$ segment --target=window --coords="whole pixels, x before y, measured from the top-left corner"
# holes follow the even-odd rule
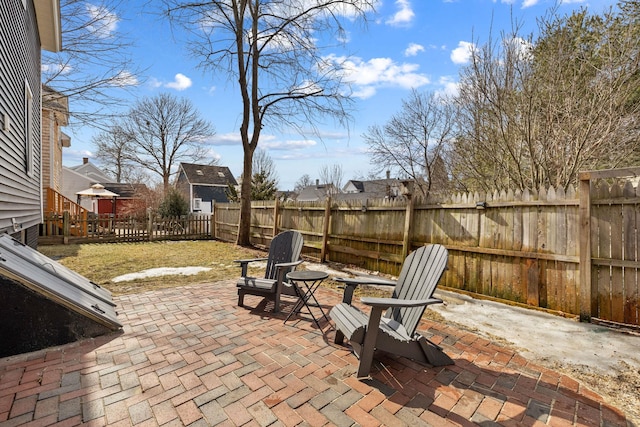
[[[194,198],[193,201],[193,211],[200,211],[201,209],[202,198]]]
[[[197,169],[196,172],[197,175],[202,176],[205,174],[201,171],[203,170]]]
[[[225,176],[224,172],[220,171],[218,171],[218,176],[222,178],[226,177]]]
[[[28,175],[32,176],[34,172],[34,152],[33,127],[34,123],[33,114],[33,94],[29,86],[28,81],[25,80],[25,121],[24,125],[25,131],[25,170]]]

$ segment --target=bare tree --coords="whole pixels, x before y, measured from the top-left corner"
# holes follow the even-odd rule
[[[304,174],[295,182],[294,187],[294,191],[298,193],[303,189],[313,184],[313,182],[311,178],[308,174]]]
[[[458,99],[460,132],[457,136],[452,157],[453,174],[464,189],[488,191],[509,186],[533,189],[551,185],[566,188],[575,183],[579,170],[625,166],[640,149],[638,126],[640,115],[640,102],[632,100],[638,86],[640,41],[637,20],[624,11],[592,15],[582,10],[567,16],[557,16],[554,12],[538,21],[540,37],[533,43],[532,37],[522,38],[517,33],[503,34],[499,42],[491,41],[473,52],[471,64],[462,71]]]
[[[122,182],[127,179],[130,170],[134,165],[131,153],[130,142],[121,125],[115,124],[112,127],[93,136],[92,141],[96,148],[96,158],[103,168],[106,173],[113,175],[116,182]]]
[[[362,137],[368,145],[372,163],[382,168],[398,170],[400,175],[414,180],[422,195],[427,196],[435,187],[442,191],[448,182],[444,159],[446,151],[455,136],[455,107],[447,100],[436,96],[432,93],[423,93],[413,90],[408,100],[403,101],[401,111],[396,114],[382,127],[375,125],[370,127]]]
[[[62,93],[70,99],[69,108],[71,123],[76,125],[107,126],[112,117],[111,109],[120,105],[118,91],[138,84],[140,71],[133,63],[129,55],[131,44],[118,30],[120,0],[101,0],[90,2],[83,0],[60,0],[63,51],[56,53],[42,51],[42,82]]]
[[[273,183],[273,185],[277,187],[278,181],[278,175],[276,170],[276,166],[273,160],[265,150],[258,148],[254,153],[252,170],[254,174],[259,174],[264,175],[265,179]]]
[[[220,71],[229,76],[229,81],[237,82],[238,94],[242,101],[240,133],[243,147],[243,176],[252,176],[252,161],[263,127],[268,125],[297,128],[315,125],[328,116],[346,125],[350,100],[344,86],[344,74],[339,63],[334,57],[323,55],[324,48],[335,45],[337,40],[344,40],[343,20],[361,17],[374,6],[375,0],[289,0],[285,1],[261,0],[214,0],[206,2],[189,2],[178,0],[165,0],[167,14],[172,21],[192,31],[191,48],[193,55],[201,60],[201,65],[205,70]],[[237,244],[250,246],[251,204],[251,180],[242,180],[240,221]]]
[[[212,124],[202,118],[191,102],[185,98],[180,99],[168,94],[161,94],[154,97],[142,99],[133,106],[124,120],[122,126],[132,150],[130,154],[132,161],[138,165],[159,176],[162,180],[164,191],[168,191],[170,184],[170,177],[176,172],[175,168],[179,162],[195,162],[203,160],[207,153],[204,141],[214,135],[215,131]]]
[[[343,170],[341,165],[337,164],[331,165],[325,165],[319,170],[320,181],[325,184],[329,195],[334,194],[341,191],[342,187],[342,183],[344,175]]]

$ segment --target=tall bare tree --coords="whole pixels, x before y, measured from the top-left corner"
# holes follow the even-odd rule
[[[191,51],[205,70],[223,72],[233,83],[237,82],[238,95],[242,102],[240,133],[243,149],[243,176],[252,176],[252,160],[263,129],[267,125],[296,128],[313,126],[329,116],[344,124],[348,118],[349,97],[345,90],[340,64],[334,58],[323,54],[328,47],[334,47],[337,40],[344,40],[343,20],[353,21],[372,9],[375,0],[215,0],[204,2],[193,2],[177,0],[165,0],[166,13],[173,22],[192,31]],[[243,179],[241,193],[241,211],[237,244],[250,245],[251,181]]]
[[[116,182],[129,181],[130,171],[134,166],[133,160],[131,154],[130,142],[121,125],[115,124],[108,129],[93,136],[92,142],[96,148],[96,158],[102,166],[105,172],[113,176]]]
[[[455,109],[449,101],[432,93],[414,91],[407,100],[403,101],[401,109],[383,126],[376,125],[369,127],[363,137],[369,148],[371,162],[383,169],[398,171],[398,175],[414,180],[420,193],[425,197],[435,188],[444,191],[448,181],[444,160],[449,145],[455,136]]]
[[[340,192],[342,188],[342,183],[344,176],[343,170],[341,164],[335,164],[331,165],[324,165],[319,171],[320,180],[322,184],[326,184],[328,195],[335,193]]]
[[[585,9],[566,16],[560,16],[553,12],[539,20],[539,36],[534,42],[532,37],[522,38],[515,32],[503,35],[498,42],[492,40],[473,52],[471,64],[462,71],[458,99],[460,132],[456,139],[452,160],[453,174],[464,188],[470,190],[489,190],[511,186],[533,189],[551,185],[566,188],[575,183],[579,170],[617,167],[626,165],[640,149],[639,133],[640,105],[637,94],[640,54],[639,24],[630,1],[629,9],[611,10],[599,15],[589,15]]]
[[[60,0],[63,51],[56,53],[42,51],[42,79],[43,83],[64,94],[69,100],[70,124],[108,127],[112,117],[112,108],[120,105],[119,92],[139,83],[140,71],[130,57],[131,42],[118,30],[119,12],[123,2],[119,0],[98,0],[90,2],[83,0]]]
[[[216,133],[212,124],[201,117],[198,111],[188,99],[176,97],[167,93],[142,99],[133,106],[124,120],[122,126],[131,150],[130,155],[133,162],[161,178],[165,193],[170,188],[170,177],[176,172],[176,168],[179,162],[196,162],[206,158],[207,153],[205,141]]]

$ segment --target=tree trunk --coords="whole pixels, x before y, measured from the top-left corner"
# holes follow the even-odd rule
[[[244,156],[243,175],[241,185],[240,210],[240,216],[237,240],[237,245],[242,246],[251,246],[250,238],[251,232],[251,185],[252,165],[253,151],[249,149],[244,149]]]

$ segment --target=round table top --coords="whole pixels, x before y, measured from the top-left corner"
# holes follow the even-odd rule
[[[305,281],[322,280],[328,277],[328,273],[320,271],[310,270],[298,270],[291,272],[287,273],[286,278],[296,281]]]

